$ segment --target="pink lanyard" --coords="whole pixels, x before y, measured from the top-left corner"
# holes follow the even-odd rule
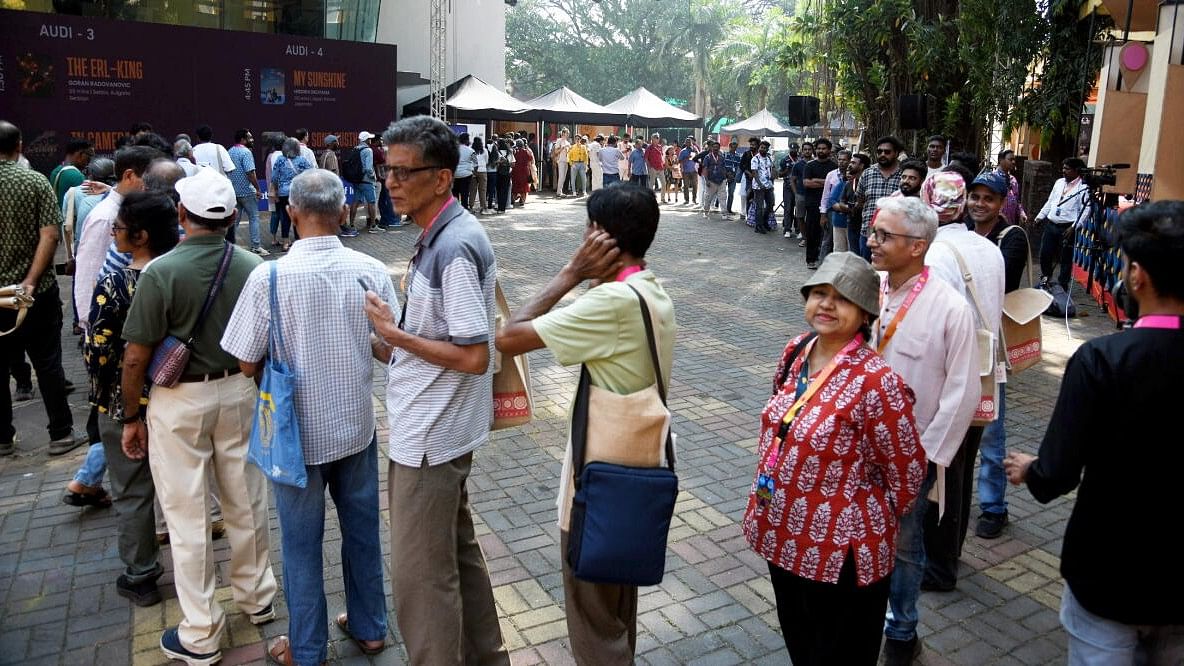
[[[915,300],[924,287],[928,279],[929,273],[929,266],[923,268],[918,280],[907,296],[900,309],[890,323],[885,331],[883,338],[879,340],[877,347],[877,352],[882,354],[886,348],[889,342],[894,335],[900,323]]]
[[[1138,319],[1134,325],[1134,328],[1147,328],[1177,330],[1182,329],[1181,318],[1179,315],[1144,315]]]

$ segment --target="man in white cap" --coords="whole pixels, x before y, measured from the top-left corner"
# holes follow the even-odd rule
[[[210,665],[221,659],[220,640],[227,621],[216,595],[206,497],[209,472],[214,470],[220,493],[226,532],[232,551],[228,570],[234,601],[254,625],[269,622],[276,616],[272,604],[277,588],[269,559],[268,502],[265,480],[260,471],[246,461],[247,439],[257,397],[256,383],[242,374],[237,360],[221,348],[220,341],[249,273],[262,259],[225,241],[225,231],[235,218],[236,200],[232,183],[215,170],[203,167],[196,175],[177,181],[179,220],[186,233],[185,241],[144,269],[122,334],[127,343],[123,366],[124,426],[122,445],[128,458],[141,459],[153,448],[149,459],[157,494],[169,528],[176,590],[183,616],[178,626],[164,631],[159,642],[166,656],[194,666]],[[191,354],[178,383],[172,387],[152,386],[148,413],[139,401],[152,351],[168,336],[192,341]],[[211,291],[215,295],[204,318],[203,305]]]
[[[357,209],[360,203],[364,204],[367,218],[366,225],[368,230],[377,224],[378,215],[376,205],[377,201],[376,178],[374,166],[374,154],[369,142],[375,135],[367,131],[361,131],[358,136],[357,150],[361,164],[361,182],[351,182],[354,188],[354,197],[350,207],[348,227],[340,235],[350,237],[359,235],[354,222]]]

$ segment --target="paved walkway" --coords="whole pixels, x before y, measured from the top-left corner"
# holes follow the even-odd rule
[[[765,563],[748,549],[738,527],[753,472],[757,418],[777,359],[787,339],[805,328],[798,285],[809,275],[798,242],[755,234],[737,222],[707,220],[681,206],[667,206],[649,262],[675,300],[679,328],[670,398],[679,437],[681,494],[672,525],[666,577],[660,586],[645,589],[640,601],[639,662],[649,664],[785,663],[788,659],[778,629]],[[84,456],[84,448],[61,458],[47,457],[43,407],[37,400],[17,405],[18,454],[0,461],[0,664],[159,664],[165,661],[156,644],[161,630],[179,620],[168,549],[164,550],[163,604],[144,610],[115,595],[114,579],[121,572],[112,510],[81,510],[61,504],[62,490]],[[498,433],[476,456],[470,488],[507,643],[515,664],[569,663],[553,502],[565,436],[565,415],[575,381],[574,369],[558,367],[546,351],[531,356],[538,419],[525,427]],[[968,537],[957,591],[925,594],[922,599],[923,664],[1046,664],[1064,660],[1065,640],[1056,616],[1061,588],[1057,559],[1072,498],[1041,507],[1023,490],[1009,491],[1012,523],[995,542]],[[561,267],[580,239],[586,217],[581,201],[532,198],[527,208],[485,219],[498,256],[500,278],[511,304],[520,304]],[[1089,303],[1080,309],[1091,315],[1065,324],[1045,319],[1046,363],[1014,379],[1008,392],[1008,446],[1034,452],[1046,426],[1065,361],[1081,340],[1112,331],[1109,318]],[[229,598],[226,541],[216,542],[219,596],[230,617],[223,645],[224,664],[262,663],[265,639],[286,632],[286,607],[278,597],[279,620],[263,627],[251,626]],[[386,261],[398,283],[417,232],[412,228],[346,240],[346,244]],[[330,659],[349,664],[399,664],[406,659],[391,612],[389,649],[375,658],[365,657],[332,626]],[[344,608],[336,519],[329,518],[325,547],[330,618]],[[67,373],[81,389],[86,377],[66,331]],[[85,422],[85,392],[71,395],[78,425]],[[273,519],[272,550],[276,574],[281,574],[278,525]],[[376,407],[382,410],[383,376],[375,382]]]

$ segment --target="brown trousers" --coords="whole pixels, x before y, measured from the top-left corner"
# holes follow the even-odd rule
[[[568,533],[562,530],[560,544],[565,598],[566,618],[572,654],[578,666],[627,665],[634,663],[637,633],[638,591],[637,586],[592,583],[576,579],[567,561]]]
[[[453,664],[509,666],[509,657],[503,641],[485,559],[477,542],[465,485],[472,463],[472,453],[431,467],[425,458],[418,469],[390,462],[388,472],[388,494],[391,528],[391,574],[397,620],[411,663],[435,666]]]

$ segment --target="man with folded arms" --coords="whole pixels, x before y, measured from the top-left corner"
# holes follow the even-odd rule
[[[636,290],[645,298],[653,323],[663,381],[668,387],[676,328],[672,302],[653,273],[646,269],[645,255],[657,230],[660,210],[652,191],[617,185],[595,191],[588,201],[588,223],[584,241],[568,263],[537,296],[515,313],[497,335],[497,347],[504,355],[516,355],[547,346],[562,365],[586,364],[592,385],[626,396],[653,385],[656,379]],[[589,583],[574,577],[566,558],[570,511],[572,465],[569,439],[558,497],[566,613],[572,652],[578,665],[632,664],[636,652],[637,586]],[[585,280],[592,280],[592,288],[567,307],[552,311],[559,300]]]
[[[194,329],[223,256],[226,229],[236,218],[236,199],[232,183],[215,169],[201,168],[197,175],[177,181],[178,213],[186,240],[143,269],[122,335],[127,342],[121,383],[124,406],[122,447],[129,458],[141,459],[148,454],[155,488],[169,529],[176,589],[182,613],[179,626],[164,631],[159,642],[165,655],[193,666],[206,666],[222,659],[219,646],[227,618],[216,596],[207,496],[207,476],[212,469],[218,482],[226,531],[231,549],[229,575],[234,601],[254,625],[273,621],[276,584],[269,561],[268,501],[264,476],[245,460],[257,393],[255,382],[241,373],[237,360],[219,347],[225,328],[249,274],[263,259],[235,246],[225,279],[200,329]],[[196,338],[188,363],[175,387],[153,386],[150,393],[151,410],[145,415],[139,400],[153,350],[169,335],[182,339]]]

